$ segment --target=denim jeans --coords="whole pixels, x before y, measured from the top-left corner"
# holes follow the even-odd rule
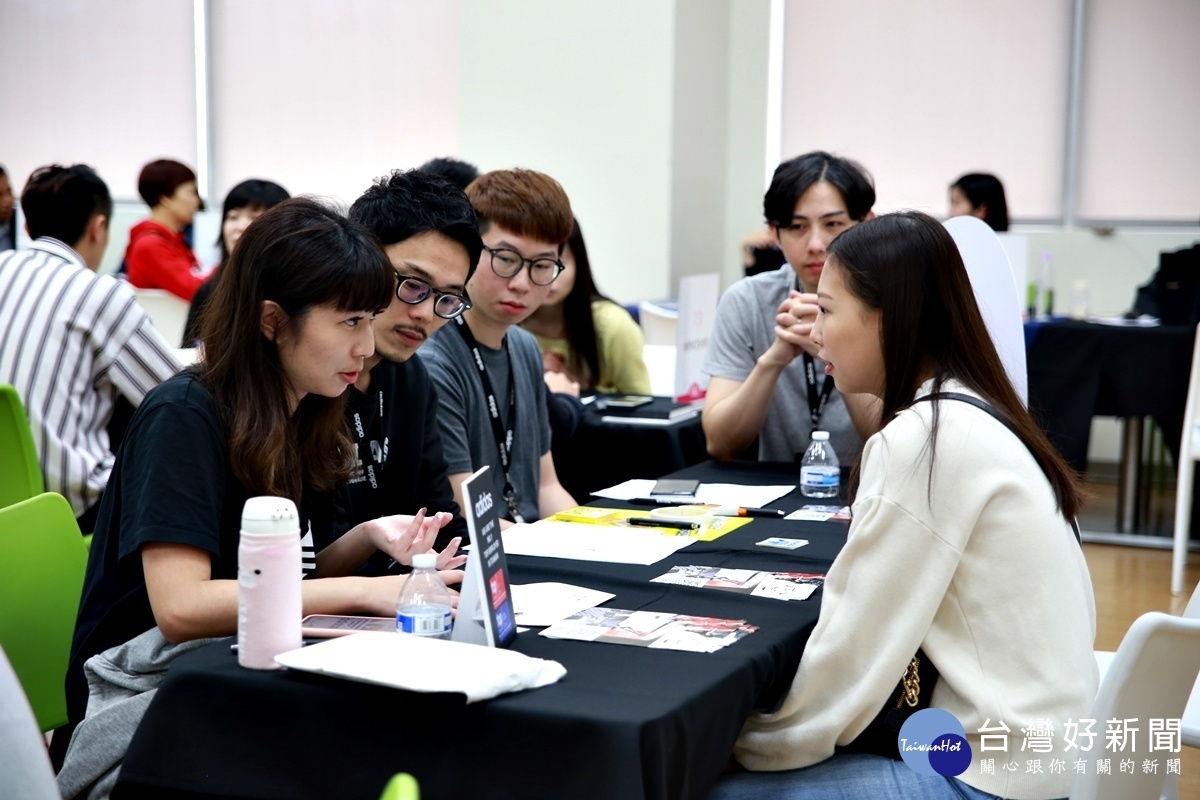
[[[839,754],[810,767],[780,772],[739,772],[722,776],[710,796],[710,800],[882,800],[997,800],[996,796],[978,790],[954,778],[919,775],[902,762],[878,756],[859,754]]]

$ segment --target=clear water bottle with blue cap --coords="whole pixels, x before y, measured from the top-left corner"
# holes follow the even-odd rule
[[[452,602],[450,593],[437,571],[437,555],[433,553],[414,555],[412,561],[413,571],[409,576],[398,598],[396,624],[398,632],[436,639],[450,639]]]
[[[840,466],[837,456],[830,444],[828,432],[819,430],[812,433],[812,440],[801,461],[800,488],[803,496],[822,499],[835,497],[839,494],[840,480]]]

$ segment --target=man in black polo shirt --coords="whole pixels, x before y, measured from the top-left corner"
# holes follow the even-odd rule
[[[426,368],[415,352],[430,335],[469,307],[465,288],[482,248],[475,215],[465,194],[438,176],[416,171],[396,171],[378,180],[352,206],[348,215],[374,232],[396,271],[396,292],[389,307],[374,318],[375,353],[366,359],[364,370],[349,393],[346,412],[361,471],[339,494],[341,528],[348,529],[365,520],[398,513],[450,511],[455,518],[440,531],[436,547],[442,548],[455,536],[467,537],[466,524],[455,501],[436,421],[437,397]]]

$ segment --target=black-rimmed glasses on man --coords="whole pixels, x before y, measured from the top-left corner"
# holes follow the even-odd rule
[[[463,295],[435,290],[429,283],[419,278],[404,275],[394,272],[397,281],[396,296],[402,302],[412,305],[419,304],[432,295],[435,297],[434,312],[438,317],[445,319],[454,319],[472,307],[470,301]]]
[[[523,265],[528,264],[530,280],[536,285],[543,286],[550,285],[565,268],[559,259],[544,258],[526,259],[517,251],[505,248],[484,248],[489,252],[491,260],[491,268],[496,275],[503,278],[512,278],[520,271]]]

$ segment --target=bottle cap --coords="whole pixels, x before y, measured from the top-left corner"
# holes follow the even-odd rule
[[[811,438],[815,441],[828,441],[829,437],[829,433],[827,431],[817,430],[812,432]]]
[[[437,565],[437,554],[433,553],[424,553],[412,556],[412,566],[414,569],[419,568],[425,568],[434,569]]]
[[[241,529],[243,533],[256,534],[272,534],[299,531],[299,516],[295,505],[290,499],[270,496],[249,497],[245,503],[242,516]]]

